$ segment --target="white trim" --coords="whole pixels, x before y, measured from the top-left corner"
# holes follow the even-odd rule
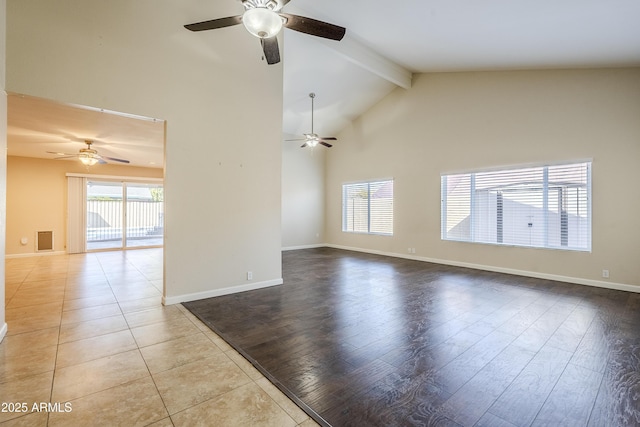
[[[522,276],[563,282],[602,288],[625,291],[629,292],[640,293],[640,286],[622,283],[610,282],[544,273],[493,266],[432,258],[394,253],[339,245],[327,244],[326,246],[332,248],[360,252],[406,259],[460,267]]]
[[[5,255],[5,259],[21,258],[33,257],[50,256],[61,255],[65,255],[68,253],[65,251],[48,251],[46,252],[23,253],[19,254],[7,254]]]
[[[109,175],[88,174],[78,173],[66,173],[66,177],[75,177],[91,179],[97,180],[118,182],[125,181],[136,183],[164,183],[164,178],[142,177],[125,176]]]
[[[396,179],[393,177],[389,177],[385,178],[375,178],[367,179],[352,181],[347,181],[340,184],[344,187],[346,185],[368,184],[372,184],[385,182],[389,181],[393,181]]]
[[[287,251],[305,249],[311,249],[316,248],[327,247],[328,245],[324,243],[320,243],[318,244],[313,244],[296,246],[282,247],[281,250],[283,251]]]
[[[0,329],[0,343],[1,343],[6,335],[8,330],[8,326],[7,323],[4,323]]]
[[[585,163],[593,163],[593,158],[576,158],[578,159],[566,160],[561,160],[538,162],[532,162],[503,165],[490,166],[474,169],[455,170],[447,171],[441,171],[439,175],[453,175],[479,173],[497,172],[514,169],[525,169],[549,167]]]
[[[138,115],[122,112],[115,111],[102,108],[70,103],[61,102],[52,100],[48,100],[47,102],[51,102],[58,105],[63,106],[67,106],[75,108],[94,112],[98,112],[127,118],[132,119],[144,121],[159,122],[165,122],[165,120],[161,119]],[[44,99],[42,98],[36,97],[15,92],[6,92],[7,95],[18,96],[24,98],[29,98],[37,100]]]
[[[283,284],[283,278],[265,281],[252,283],[244,285],[239,285],[218,289],[195,293],[181,295],[169,297],[162,296],[162,305],[172,305],[185,302],[232,294],[242,292],[260,289]]]

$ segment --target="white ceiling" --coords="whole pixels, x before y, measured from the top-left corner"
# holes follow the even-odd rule
[[[312,90],[317,93],[316,104],[316,126],[321,133],[336,133],[351,119],[363,113],[396,86],[374,72],[385,67],[348,57],[354,50],[353,45],[370,50],[410,73],[423,73],[445,71],[500,70],[640,66],[640,1],[636,0],[404,0],[398,1],[344,0],[292,0],[284,9],[289,12],[327,21],[347,28],[347,33],[340,45],[351,44],[346,56],[340,53],[341,46],[285,29],[284,133],[300,134],[300,121],[311,114],[303,101],[308,92]]]
[[[283,134],[300,135],[311,129],[311,106],[309,92],[315,92],[315,131],[323,136],[332,136],[397,87],[409,87],[411,74],[445,71],[495,70],[640,66],[640,1],[636,0],[454,0],[406,0],[390,2],[357,0],[292,0],[283,11],[330,22],[347,28],[347,34],[342,42],[327,41],[286,29],[283,36],[284,90]],[[34,99],[9,97],[9,154],[42,157],[45,151],[75,152],[83,146],[81,139],[92,138],[99,140],[95,147],[106,155],[131,159],[133,164],[144,166],[162,165],[162,139],[154,128],[148,136],[140,135],[144,124],[151,125],[153,121],[117,115],[113,124],[103,118],[110,113],[87,109],[78,110],[79,114],[93,113],[104,119],[81,120],[72,117],[75,109],[65,111],[70,116],[66,121],[50,112],[42,111],[43,117],[34,116],[38,110],[23,104]],[[217,18],[203,9],[203,20]],[[223,31],[246,31],[241,26]],[[121,119],[134,120],[133,124],[123,125]],[[239,3],[235,6],[239,15],[243,11]],[[64,109],[54,105],[57,115]],[[47,117],[55,117],[55,121],[47,122]]]
[[[313,12],[315,16],[323,17],[348,28],[348,34],[361,40],[385,57],[414,72],[477,70],[584,67],[640,64],[640,3],[636,0],[483,0],[406,0],[391,2],[377,2],[377,7],[372,7],[373,2],[362,0],[341,1],[337,0],[294,0],[291,4],[304,10],[322,9]]]
[[[129,160],[132,166],[163,168],[164,138],[164,121],[139,117],[92,108],[63,104],[48,100],[16,94],[8,94],[8,106],[7,155],[14,156],[44,158],[50,159],[62,156],[46,152],[77,154],[81,148],[87,148],[84,140],[93,141],[92,148],[104,156]],[[122,164],[117,162],[109,163]]]

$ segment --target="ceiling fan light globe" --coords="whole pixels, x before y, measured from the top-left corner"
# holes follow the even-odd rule
[[[80,161],[86,166],[91,166],[95,165],[98,161],[98,159],[94,157],[85,155],[80,157],[79,156]]]
[[[246,29],[253,35],[259,38],[270,38],[275,36],[281,31],[283,24],[282,18],[275,12],[264,7],[257,7],[245,11],[242,18],[242,21]]]

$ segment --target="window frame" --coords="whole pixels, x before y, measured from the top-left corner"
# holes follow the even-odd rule
[[[505,166],[501,167],[453,172],[441,173],[441,231],[441,241],[449,241],[508,247],[516,247],[538,249],[558,250],[576,252],[592,252],[593,238],[592,224],[593,220],[592,198],[593,200],[592,187],[593,159],[581,159],[579,160]],[[506,172],[507,173],[516,173],[537,168],[543,169],[543,193],[544,204],[542,213],[545,218],[543,225],[543,236],[544,244],[526,244],[493,242],[481,240],[473,229],[478,220],[478,216],[474,217],[476,198],[471,196],[475,190],[475,179],[477,174]],[[586,222],[586,242],[585,246],[550,245],[549,241],[550,225],[548,218],[550,211],[547,201],[550,195],[549,182],[549,168],[578,166],[586,165],[586,181],[584,185],[587,211]],[[449,200],[447,196],[447,177],[469,175],[469,225],[470,229],[468,238],[447,236],[447,212],[447,208]],[[502,208],[501,204],[497,200],[496,204]],[[564,237],[561,230],[560,238]]]
[[[384,179],[378,179],[352,182],[342,183],[342,224],[341,231],[345,233],[367,235],[394,236],[394,231],[395,195],[392,195],[391,200],[392,204],[391,217],[391,232],[388,233],[375,231],[371,231],[371,185],[380,184],[384,185],[390,182],[393,188],[395,185],[394,178],[388,178]],[[347,225],[348,223],[348,212],[346,208],[347,192],[348,187],[360,186],[365,185],[367,186],[367,231],[363,231],[349,230]]]

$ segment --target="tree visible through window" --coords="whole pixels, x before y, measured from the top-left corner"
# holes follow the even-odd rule
[[[580,250],[591,250],[591,162],[472,173],[445,175],[441,176],[442,196],[441,234],[443,240],[452,240],[509,245]]]
[[[385,180],[387,181],[368,182],[343,185],[343,213],[342,230],[348,232],[393,235],[393,180]]]

